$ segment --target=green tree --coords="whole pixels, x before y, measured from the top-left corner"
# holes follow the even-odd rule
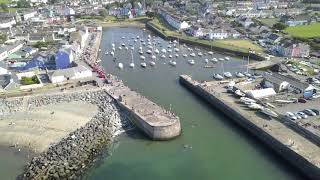
[[[99,9],[99,15],[105,18],[107,15],[107,13],[105,9],[101,9],[100,11]]]
[[[4,43],[7,39],[8,38],[7,35],[8,34],[0,33],[0,43]]]
[[[27,8],[31,7],[30,3],[26,0],[19,0],[17,3],[17,7],[20,8]]]
[[[282,30],[286,28],[287,27],[288,27],[286,24],[279,22],[275,24],[274,24],[272,28],[278,30]]]
[[[147,16],[150,18],[154,18],[155,16],[155,12],[151,12],[147,11],[146,13],[146,17]]]

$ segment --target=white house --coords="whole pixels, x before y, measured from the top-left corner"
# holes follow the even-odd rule
[[[218,29],[220,30],[215,30],[210,32],[209,34],[209,38],[212,39],[223,39],[228,38],[228,32],[227,32],[222,29]]]
[[[8,53],[6,49],[2,47],[0,47],[0,61],[2,61],[8,57]]]
[[[181,30],[189,28],[190,26],[187,22],[182,20],[180,16],[179,18],[178,15],[175,15],[163,9],[161,9],[159,10],[162,17],[169,25],[176,29]]]
[[[25,11],[21,13],[22,20],[25,21],[26,21],[36,16],[37,12],[38,11],[32,10],[27,10],[29,11]]]
[[[16,24],[16,22],[14,18],[7,18],[9,19],[4,19],[0,20],[0,29],[12,28],[11,27]]]
[[[66,69],[60,69],[53,72],[49,78],[52,83],[60,83],[71,80],[75,80],[87,78],[91,78],[92,76],[92,71],[81,65],[79,65],[79,66]]]

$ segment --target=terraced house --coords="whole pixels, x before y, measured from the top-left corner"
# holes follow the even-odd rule
[[[182,17],[180,17],[172,12],[168,12],[170,11],[163,9],[165,8],[160,8],[159,11],[158,11],[161,16],[169,25],[178,30],[181,30],[189,28],[190,26],[187,22],[182,19]]]

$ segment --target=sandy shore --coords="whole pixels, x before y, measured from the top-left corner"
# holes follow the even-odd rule
[[[97,113],[97,106],[84,102],[62,102],[62,103],[47,105],[48,106],[39,107],[26,111],[17,112],[4,117],[0,121],[0,144],[7,146],[14,146],[17,148],[26,148],[38,153],[45,151],[50,145],[59,142],[64,137],[70,133],[83,126]]]

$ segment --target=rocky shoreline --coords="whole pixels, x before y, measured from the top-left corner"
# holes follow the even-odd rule
[[[65,93],[53,95],[42,95],[27,97],[23,97],[7,100],[0,100],[1,107],[0,110],[2,116],[19,111],[25,110],[56,103],[76,101],[84,101],[96,105],[100,111],[84,126],[69,134],[59,142],[50,146],[47,151],[32,159],[30,163],[26,166],[25,172],[16,179],[79,179],[87,168],[95,159],[103,149],[107,148],[112,143],[114,136],[130,125],[125,112],[120,111],[113,99],[112,99],[103,88],[95,91],[88,91],[69,93]]]

